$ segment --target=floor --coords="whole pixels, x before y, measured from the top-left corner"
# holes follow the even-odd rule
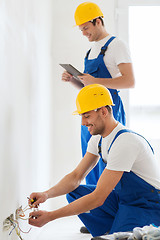
[[[89,234],[83,234],[79,231],[82,224],[78,218],[79,217],[74,216],[73,217],[69,217],[61,219],[59,219],[53,222],[51,222],[44,226],[43,229],[40,233],[37,238],[37,240],[77,240],[89,240],[93,237]]]

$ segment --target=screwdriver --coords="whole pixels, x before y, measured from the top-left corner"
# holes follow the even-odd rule
[[[37,201],[36,197],[32,199],[30,197],[26,197],[31,201],[31,205],[35,202]]]

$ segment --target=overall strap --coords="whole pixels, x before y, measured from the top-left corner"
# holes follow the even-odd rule
[[[86,55],[85,59],[88,59],[89,54],[91,50],[92,49],[89,49]]]
[[[141,135],[131,130],[127,129],[123,129],[119,131],[118,131],[115,136],[110,145],[107,151],[108,155],[109,153],[109,152],[114,142],[120,134],[127,132],[131,133],[136,134],[146,140],[146,141],[150,147],[154,155],[154,151],[152,147],[148,141],[149,140],[147,140]],[[102,141],[102,137],[101,137],[99,142],[98,145],[98,153],[104,162],[106,163],[103,158],[102,155],[101,147]]]
[[[123,129],[119,131],[118,131],[113,140],[112,143],[111,143],[109,148],[108,149],[108,154],[114,142],[119,135],[123,133],[127,132],[131,133],[136,134],[139,136],[140,136],[144,139],[145,139],[148,144],[150,147],[154,155],[154,151],[152,147],[148,141],[149,140],[147,140],[141,135],[131,130],[127,129]]]
[[[98,153],[102,159],[104,161],[102,157],[101,147],[102,141],[102,135],[98,144]]]
[[[111,43],[114,38],[115,40],[115,38],[113,35],[105,44],[101,49],[101,51],[99,55],[103,55],[104,56],[109,44]]]
[[[104,56],[108,46],[115,37],[113,35],[105,44],[101,49],[101,51],[99,55],[103,55]],[[90,48],[87,53],[85,58],[88,59],[89,54],[91,50]]]

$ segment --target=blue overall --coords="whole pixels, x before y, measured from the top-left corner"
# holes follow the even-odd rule
[[[88,58],[90,51],[91,50],[88,51],[86,56],[85,59],[85,68],[84,73],[87,73],[97,78],[112,78],[104,62],[103,58],[107,49],[107,48],[110,43],[115,37],[111,37],[101,49],[101,51],[97,58],[89,60]],[[112,96],[115,106],[112,107],[113,111],[114,118],[118,121],[124,125],[125,125],[126,122],[124,109],[122,101],[116,89],[108,89],[110,92]],[[99,163],[95,166],[95,167],[89,174],[86,178],[86,183],[88,184],[92,184],[96,185],[99,178],[104,169],[104,165],[102,160],[100,159]],[[88,142],[91,136],[86,126],[81,126],[81,138],[82,156],[84,157],[85,154],[87,149]]]
[[[104,235],[107,231],[111,234],[115,232],[121,232],[132,231],[134,227],[142,227],[146,225],[154,224],[159,227],[160,223],[160,191],[139,177],[131,171],[129,172],[124,172],[121,179],[115,188],[110,194],[105,201],[103,205],[95,209],[91,210],[87,213],[80,214],[79,217],[84,224],[93,236],[99,236]],[[76,189],[67,195],[67,201],[71,202],[83,196],[91,193],[95,190],[96,186],[92,185],[81,185]],[[109,152],[113,143],[119,135],[126,132],[131,132],[126,129],[118,132],[113,141],[108,149],[108,153]],[[101,156],[101,147],[99,142],[99,153]]]

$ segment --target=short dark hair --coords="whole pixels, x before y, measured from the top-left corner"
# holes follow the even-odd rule
[[[102,18],[103,17],[100,17],[96,18],[91,21],[94,26],[96,25],[96,20],[99,19],[101,20],[102,24],[102,26],[104,26],[104,22]]]
[[[112,107],[109,105],[104,106],[106,107],[109,113],[113,112],[112,111]]]
[[[103,107],[107,108],[108,111],[111,115],[112,111],[112,107],[109,105],[107,105]],[[101,109],[102,107],[98,108],[97,107],[97,111]]]

